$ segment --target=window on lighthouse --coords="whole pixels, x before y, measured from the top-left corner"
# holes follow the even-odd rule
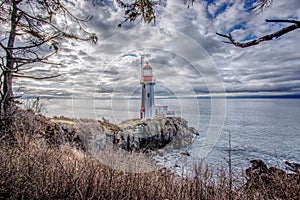
[[[152,76],[152,69],[144,69],[144,71],[143,75],[146,76]]]

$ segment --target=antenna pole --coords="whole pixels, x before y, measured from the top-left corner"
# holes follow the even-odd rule
[[[140,62],[141,66],[141,79],[143,75],[143,69],[142,71],[143,67],[143,64],[144,56],[142,52],[141,57],[141,64]]]
[[[143,66],[144,55],[142,54],[141,54],[141,69]]]

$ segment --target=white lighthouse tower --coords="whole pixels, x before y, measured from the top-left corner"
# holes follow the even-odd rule
[[[141,120],[153,119],[155,117],[155,113],[154,111],[155,107],[154,102],[154,86],[155,82],[152,71],[152,67],[150,66],[148,62],[147,62],[145,66],[143,67],[142,68],[141,78],[142,92],[141,106],[140,115]]]

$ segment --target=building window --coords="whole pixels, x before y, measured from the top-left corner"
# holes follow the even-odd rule
[[[148,95],[148,99],[150,97],[150,93],[148,93],[147,97]]]

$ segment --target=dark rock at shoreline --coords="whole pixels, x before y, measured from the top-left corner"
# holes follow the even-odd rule
[[[286,166],[287,164],[287,169],[296,173],[300,174],[300,164],[296,163],[291,163],[287,161],[285,161]]]
[[[137,119],[129,120],[125,121],[119,125],[120,129],[115,128],[106,132],[106,134],[112,143],[125,150],[130,151],[143,151],[160,149],[165,147],[168,149],[179,149],[187,146],[192,143],[194,137],[197,132],[194,128],[188,127],[187,121],[182,118],[176,117],[170,118],[155,118],[155,119],[142,122]]]
[[[187,151],[182,152],[180,153],[181,155],[190,156],[190,153]]]
[[[89,144],[90,148],[96,148],[103,149],[111,145],[130,152],[149,152],[154,153],[158,150],[163,148],[168,150],[169,149],[180,149],[186,147],[192,143],[195,136],[197,132],[196,129],[189,127],[187,121],[182,118],[176,117],[170,118],[156,118],[152,120],[142,121],[135,119],[127,120],[118,125],[113,124],[107,121],[97,121],[101,128],[102,132],[103,133],[91,135],[93,136],[89,138]],[[161,154],[163,153],[159,152]]]
[[[253,193],[262,193],[269,194],[271,199],[289,199],[290,196],[298,196],[300,200],[300,193],[296,194],[293,194],[293,191],[300,191],[300,173],[287,173],[283,170],[275,167],[268,167],[262,160],[258,159],[256,160],[251,160],[252,166],[246,169],[246,174],[248,178],[245,189]],[[282,193],[282,188],[288,188],[289,192]]]

